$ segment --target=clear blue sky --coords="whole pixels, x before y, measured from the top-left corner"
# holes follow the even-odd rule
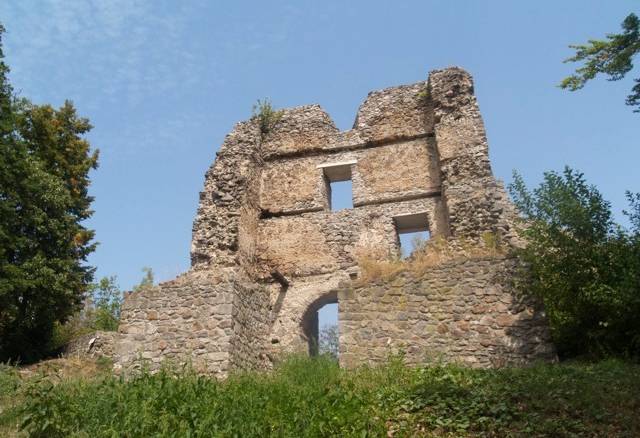
[[[253,1],[65,0],[1,0],[0,20],[6,26],[5,52],[15,90],[37,102],[59,105],[67,98],[96,126],[88,138],[101,152],[100,168],[92,174],[95,215],[88,224],[96,230],[100,246],[90,260],[98,269],[98,275],[117,275],[123,288],[129,288],[141,278],[141,267],[151,266],[162,281],[188,269],[191,228],[203,177],[226,133],[240,120],[248,118],[256,98],[270,97],[278,108],[319,102],[332,116],[340,129],[351,128],[357,108],[370,90],[424,80],[429,70],[458,64],[472,73],[487,130],[494,170],[498,177],[509,182],[512,169],[518,169],[530,184],[538,183],[544,170],[561,169],[566,163],[583,171],[612,203],[617,215],[625,207],[624,190],[640,191],[638,130],[640,118],[623,102],[632,85],[631,78],[615,83],[596,81],[573,95],[554,86],[573,68],[560,62],[572,53],[566,46],[619,30],[621,21],[629,12],[640,12],[638,1],[371,1]]]

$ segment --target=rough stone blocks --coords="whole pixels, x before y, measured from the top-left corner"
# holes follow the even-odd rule
[[[409,362],[416,363],[438,356],[479,366],[493,366],[555,357],[541,306],[530,298],[518,298],[507,280],[516,262],[509,258],[463,259],[430,268],[421,273],[402,274],[386,282],[356,285],[362,260],[389,260],[400,256],[399,233],[411,230],[428,230],[432,239],[441,239],[454,248],[479,242],[489,233],[508,246],[519,243],[513,224],[517,214],[491,170],[485,131],[473,90],[472,77],[456,67],[432,72],[427,81],[371,92],[359,109],[353,129],[341,132],[318,104],[282,110],[268,132],[262,132],[257,118],[237,124],[219,149],[216,160],[206,174],[193,229],[190,271],[170,282],[128,295],[124,304],[119,336],[114,343],[116,366],[130,370],[142,361],[157,369],[163,361],[189,362],[199,370],[223,376],[235,369],[269,367],[283,352],[312,351],[318,335],[317,311],[324,303],[339,302],[340,362],[346,366],[385,360],[390,351],[403,350]],[[332,183],[351,180],[353,209],[331,210]]]

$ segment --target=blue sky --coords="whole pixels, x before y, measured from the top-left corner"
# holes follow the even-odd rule
[[[0,3],[0,21],[6,26],[5,51],[15,89],[35,102],[59,105],[67,98],[96,126],[87,138],[101,151],[100,168],[92,174],[95,215],[88,224],[96,230],[100,246],[90,260],[98,269],[98,275],[117,275],[123,288],[129,288],[142,277],[141,267],[152,266],[159,280],[167,280],[188,269],[191,228],[204,175],[224,137],[237,121],[248,118],[256,99],[269,97],[278,108],[319,102],[332,116],[340,129],[351,128],[357,108],[371,90],[424,80],[430,70],[458,64],[472,73],[488,136],[495,175],[508,182],[513,169],[518,169],[530,185],[539,182],[543,171],[570,165],[584,172],[612,203],[617,215],[625,207],[624,190],[640,191],[638,134],[640,117],[623,103],[632,85],[631,77],[619,82],[596,81],[577,94],[560,90],[555,85],[573,69],[561,61],[572,53],[566,46],[619,30],[621,21],[629,12],[640,12],[638,1],[423,1],[276,1],[44,0],[5,0]]]

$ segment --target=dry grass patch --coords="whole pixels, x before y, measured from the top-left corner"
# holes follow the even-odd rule
[[[374,256],[365,254],[358,257],[357,261],[361,272],[359,278],[355,281],[356,286],[378,281],[386,281],[391,280],[401,273],[408,272],[419,275],[430,269],[452,261],[459,261],[494,257],[499,258],[505,256],[509,250],[495,233],[483,233],[479,240],[463,239],[446,239],[440,236],[426,241],[417,248],[411,256],[405,259],[395,258],[380,259]]]

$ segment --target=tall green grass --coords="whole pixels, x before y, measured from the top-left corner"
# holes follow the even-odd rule
[[[13,389],[22,401],[0,416],[21,423],[25,434],[36,437],[212,437],[252,437],[397,436],[567,436],[640,436],[640,366],[616,361],[587,364],[540,365],[528,368],[477,370],[449,365],[408,369],[396,358],[383,367],[341,371],[331,359],[292,357],[271,373],[247,373],[234,375],[224,381],[196,375],[186,370],[177,372],[168,370],[152,375],[146,373],[125,381],[114,377],[102,377],[88,380],[74,379],[53,385],[46,378],[27,381]]]

